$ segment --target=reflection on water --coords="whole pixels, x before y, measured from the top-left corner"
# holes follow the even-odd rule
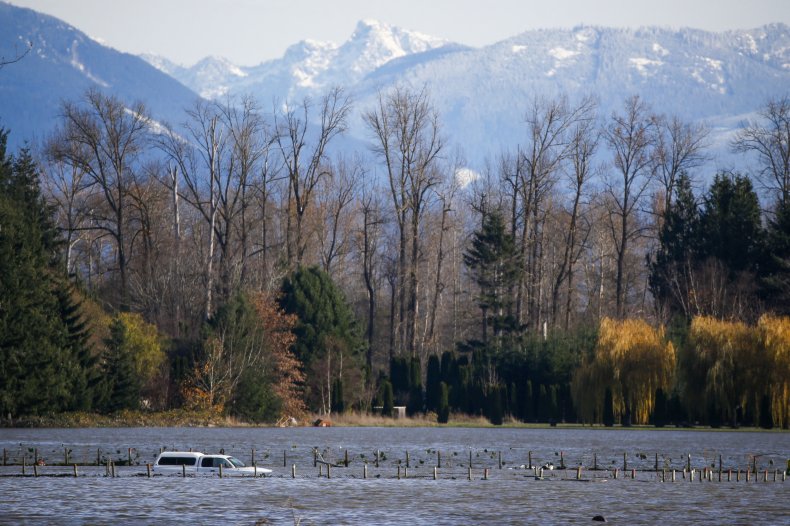
[[[549,524],[588,523],[598,513],[614,524],[652,524],[660,522],[751,524],[762,522],[789,524],[790,483],[773,482],[773,473],[790,459],[790,435],[784,433],[562,429],[393,429],[371,428],[222,429],[190,428],[168,429],[137,428],[133,429],[0,429],[0,444],[13,462],[25,455],[30,463],[35,453],[47,463],[40,475],[64,474],[60,477],[46,476],[22,478],[20,465],[1,468],[0,487],[0,524],[94,524],[159,523],[297,524]],[[153,461],[160,448],[227,452],[247,461],[254,454],[259,465],[275,469],[272,478],[244,479],[146,477],[145,464]],[[696,471],[710,467],[736,470],[757,465],[759,478],[750,482],[717,482],[683,479],[680,473],[689,460]],[[70,462],[95,463],[97,454],[123,462],[133,447],[133,467],[118,467],[118,478],[105,477],[105,467],[79,466],[79,478],[69,477],[70,468],[53,466],[64,461],[64,448],[70,450]],[[349,467],[334,467],[329,480],[313,466],[313,447],[329,463],[342,463],[348,451]],[[568,469],[546,470],[544,480],[536,480],[533,471],[526,468],[530,456],[534,465],[564,463]],[[659,469],[678,470],[677,482],[660,483],[661,472],[654,472],[657,456]],[[628,476],[614,479],[611,469],[622,469],[625,460]],[[442,465],[436,481],[432,475],[440,454]],[[582,482],[574,481],[578,465],[583,465]],[[472,481],[468,481],[470,451],[472,455]],[[297,478],[291,479],[291,465],[297,465]],[[368,464],[368,480],[363,479],[364,464]],[[636,479],[630,479],[630,469],[638,469]],[[763,482],[764,470],[769,470],[769,482]],[[483,469],[489,469],[488,480],[483,480]],[[591,471],[595,462],[601,470]],[[379,467],[374,465],[379,450]]]

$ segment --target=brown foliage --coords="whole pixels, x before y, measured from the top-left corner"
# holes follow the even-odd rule
[[[273,372],[272,377],[276,380],[272,390],[282,402],[282,416],[298,418],[306,413],[307,409],[303,400],[302,389],[305,379],[300,362],[293,353],[291,348],[296,339],[292,331],[296,323],[296,316],[286,314],[272,297],[264,293],[260,293],[252,300],[266,336],[265,341],[273,366]]]

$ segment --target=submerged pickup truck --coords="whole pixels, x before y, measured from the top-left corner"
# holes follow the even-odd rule
[[[237,458],[222,454],[206,454],[198,452],[189,452],[167,451],[160,454],[153,466],[154,473],[165,474],[186,474],[234,476],[262,476],[273,471],[272,470],[253,466],[247,466]]]

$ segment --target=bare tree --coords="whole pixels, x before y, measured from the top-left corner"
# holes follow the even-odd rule
[[[552,101],[537,97],[533,100],[526,117],[528,135],[526,147],[521,149],[516,166],[516,179],[513,184],[520,194],[518,200],[514,200],[514,218],[521,218],[521,230],[515,237],[519,242],[521,260],[526,263],[526,273],[522,274],[517,284],[515,318],[521,324],[524,320],[523,306],[526,302],[528,318],[535,329],[541,325],[540,303],[543,292],[541,285],[541,249],[542,225],[545,218],[545,211],[542,207],[543,200],[549,194],[555,183],[561,167],[572,151],[572,129],[576,122],[588,118],[592,101],[587,99],[573,108],[564,96]]]
[[[320,189],[317,200],[322,216],[321,227],[322,231],[319,236],[321,263],[324,270],[331,275],[336,261],[346,256],[350,249],[351,240],[350,215],[350,208],[355,199],[359,184],[364,176],[362,166],[359,160],[348,160],[341,158],[334,164],[332,179],[327,178],[319,185]]]
[[[655,146],[656,120],[650,115],[647,105],[637,96],[633,96],[625,101],[623,114],[613,113],[609,123],[604,130],[604,136],[613,156],[612,163],[615,173],[607,182],[606,191],[611,199],[607,202],[612,206],[608,213],[609,230],[616,250],[617,268],[615,282],[616,317],[622,318],[625,313],[625,293],[626,263],[629,247],[629,243],[642,235],[642,227],[635,217],[639,213],[646,191],[653,179],[655,160]]]
[[[758,112],[761,122],[748,122],[743,124],[743,128],[737,134],[732,144],[734,151],[744,153],[751,153],[757,156],[759,164],[759,170],[758,174],[764,187],[778,194],[778,202],[783,207],[787,207],[790,202],[790,97],[786,96],[769,100],[762,109]]]
[[[682,172],[688,173],[693,169],[699,167],[708,160],[704,152],[708,135],[708,130],[704,125],[684,122],[677,115],[670,118],[662,118],[658,120],[655,151],[658,178],[662,188],[664,205],[663,214],[667,214],[671,206],[678,177]]]
[[[146,108],[140,102],[128,107],[116,97],[107,96],[94,89],[89,89],[80,103],[65,101],[62,106],[62,127],[51,140],[49,148],[53,158],[64,163],[85,174],[103,195],[107,213],[95,208],[93,218],[95,227],[107,233],[114,240],[120,283],[120,302],[123,309],[129,306],[128,271],[129,258],[127,234],[128,220],[127,216],[129,189],[139,170],[138,159],[144,148],[149,119]]]
[[[189,120],[184,126],[189,139],[183,138],[170,129],[160,136],[158,145],[180,172],[185,184],[184,190],[179,195],[197,210],[208,224],[208,235],[207,252],[204,263],[204,314],[206,319],[211,317],[214,307],[214,266],[217,226],[222,179],[221,172],[222,159],[227,148],[227,135],[220,122],[220,115],[215,105],[198,99],[192,109],[187,111]]]
[[[44,171],[43,185],[47,193],[48,199],[56,204],[56,221],[64,236],[65,253],[64,264],[67,275],[75,274],[74,253],[75,246],[83,239],[83,232],[91,229],[90,218],[90,211],[88,204],[91,193],[94,187],[85,172],[81,171],[78,166],[70,165],[58,160],[50,158]]]
[[[454,223],[453,219],[458,206],[457,197],[462,185],[458,177],[464,162],[458,153],[453,161],[439,168],[447,174],[435,188],[436,208],[433,213],[431,232],[423,234],[434,249],[430,250],[429,261],[434,267],[432,288],[426,287],[425,296],[425,319],[421,346],[428,352],[438,353],[440,349],[440,331],[437,327],[437,320],[441,323],[443,311],[441,307],[447,282],[446,269]]]
[[[380,246],[384,221],[378,187],[363,183],[359,203],[359,223],[356,234],[356,252],[360,260],[367,302],[367,317],[366,330],[367,350],[366,359],[368,368],[372,370],[375,335],[375,323],[377,311],[377,300],[381,278],[380,261],[381,257]]]
[[[277,143],[283,159],[283,164],[288,176],[289,186],[287,241],[287,252],[289,265],[301,265],[305,250],[305,236],[303,231],[306,212],[311,203],[313,192],[321,179],[331,175],[327,168],[326,150],[332,139],[345,131],[351,106],[350,101],[341,88],[334,88],[321,100],[319,112],[319,123],[315,129],[315,137],[312,131],[313,125],[310,120],[313,107],[310,99],[305,99],[298,108],[288,106],[281,112],[276,113]],[[294,215],[295,224],[291,224],[291,215]]]
[[[240,247],[239,282],[245,282],[248,271],[248,262],[251,251],[250,231],[251,227],[249,214],[253,202],[255,177],[262,176],[264,185],[267,172],[269,151],[275,140],[259,111],[253,97],[244,97],[237,106],[234,101],[229,99],[220,109],[225,124],[227,128],[230,146],[230,164],[228,168],[230,184],[225,184],[225,190],[221,195],[222,211],[227,229],[224,239],[229,239],[235,230]],[[230,257],[224,257],[225,267],[223,271],[226,286],[230,279]],[[259,169],[261,162],[265,168]]]
[[[438,115],[431,106],[426,88],[416,93],[398,86],[387,94],[380,93],[377,106],[364,114],[364,119],[376,140],[374,151],[384,164],[395,213],[399,237],[399,254],[397,267],[399,344],[406,347],[411,355],[415,357],[417,350],[417,321],[419,285],[418,268],[420,256],[420,229],[430,193],[441,178],[436,166],[438,157],[444,145],[440,136]]]
[[[581,254],[582,249],[579,245],[580,232],[579,224],[583,198],[587,190],[587,186],[595,171],[593,165],[600,134],[595,121],[595,104],[589,100],[584,103],[586,108],[579,112],[571,133],[571,140],[568,161],[567,177],[573,198],[569,213],[567,230],[564,236],[564,246],[558,269],[555,275],[552,291],[552,318],[554,325],[558,324],[558,310],[560,289],[563,283],[567,280],[567,291],[565,321],[565,330],[569,327],[572,296],[574,266]]]

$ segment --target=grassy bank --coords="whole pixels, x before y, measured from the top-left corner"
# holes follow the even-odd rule
[[[192,411],[176,409],[165,411],[135,411],[127,410],[107,415],[103,414],[80,412],[59,413],[50,415],[21,417],[12,420],[4,419],[0,421],[0,427],[66,428],[159,427],[274,427],[272,423],[254,423],[208,411]],[[502,426],[494,426],[486,418],[454,413],[447,424],[438,424],[434,414],[420,415],[397,419],[371,414],[355,412],[347,412],[342,414],[334,414],[329,417],[322,415],[308,415],[298,421],[297,426],[311,426],[318,420],[329,421],[333,427],[372,427],[407,428],[428,427],[473,428],[508,428],[543,429],[553,427],[545,423],[527,423],[507,418]],[[609,428],[599,425],[585,425],[573,423],[562,423],[555,427],[561,429],[600,429],[619,430],[636,429],[666,431],[682,429],[720,431],[737,431],[788,432],[780,429],[769,430],[747,427],[734,429],[729,427],[713,428],[702,426],[687,428],[680,428],[673,426],[658,428],[651,426],[634,426],[628,427],[616,426]]]

